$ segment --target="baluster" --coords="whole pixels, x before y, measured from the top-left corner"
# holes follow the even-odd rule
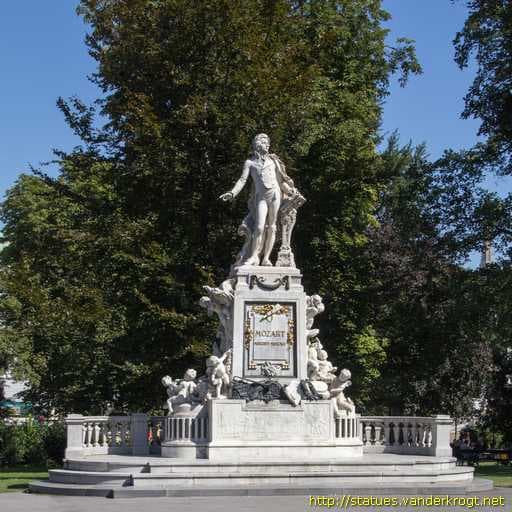
[[[159,445],[161,444],[161,437],[160,433],[161,423],[158,419],[153,425],[152,436],[154,442]]]
[[[88,426],[87,430],[88,434],[88,446],[91,447],[93,446],[93,422],[88,422]]]
[[[382,434],[382,426],[380,423],[376,423],[375,426],[375,440],[374,444],[378,446],[382,444],[381,438]]]
[[[390,425],[388,421],[384,420],[382,426],[383,435],[382,444],[383,446],[391,445],[390,438],[391,433],[390,429]]]
[[[421,446],[426,447],[424,446],[428,446],[428,429],[427,425],[424,424],[426,423],[422,423],[421,426]]]
[[[131,423],[128,419],[125,424],[126,425],[125,430],[126,431],[125,438],[125,446],[132,446],[132,438]]]
[[[413,445],[414,447],[418,447],[422,445],[420,445],[419,434],[419,429],[420,427],[418,422],[414,420],[413,425]]]
[[[393,441],[389,444],[393,446],[398,446],[399,444],[399,426],[397,422],[393,422],[391,426],[392,440]]]
[[[364,439],[364,443],[370,446],[372,438],[371,437],[372,429],[372,425],[370,422],[366,422],[365,424],[364,431],[365,432]]]
[[[126,427],[125,423],[121,421],[119,424],[120,430],[120,447],[123,447],[123,449],[126,445]]]
[[[425,439],[425,435],[426,431],[425,430],[425,426],[423,423],[419,423],[418,426],[418,446],[420,447],[424,447],[426,446]]]
[[[107,424],[107,445],[110,447],[115,445],[114,430],[113,424],[111,420],[109,420]]]
[[[402,445],[406,444],[406,425],[402,422],[400,422],[398,426],[399,426],[399,430],[398,445],[400,446],[404,446]]]
[[[407,431],[406,429],[407,436],[406,445],[411,447],[414,446],[414,438],[413,436],[414,424],[410,422],[407,425]]]
[[[105,423],[104,421],[100,421],[99,423],[98,421],[98,438],[97,443],[99,447],[103,447],[105,444]]]
[[[162,443],[162,420],[160,419],[157,424],[156,434],[158,441],[158,442],[159,447]]]
[[[425,443],[425,444],[427,447],[431,447],[432,445],[432,429],[430,424],[428,424],[427,426],[426,424]]]
[[[92,447],[97,447],[98,437],[98,426],[97,422],[92,422],[91,431],[91,441]]]
[[[84,447],[88,447],[88,424],[89,423],[85,422],[83,423],[82,424],[82,446]]]

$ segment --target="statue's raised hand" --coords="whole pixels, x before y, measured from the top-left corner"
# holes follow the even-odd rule
[[[221,200],[227,202],[227,201],[231,201],[234,199],[234,195],[232,192],[228,192],[223,194],[218,198]]]

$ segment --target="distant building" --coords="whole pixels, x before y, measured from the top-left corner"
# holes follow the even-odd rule
[[[26,383],[17,381],[7,372],[7,373],[0,377],[0,382],[3,388],[4,399],[0,403],[0,408],[5,409],[9,409],[12,415],[19,416],[24,416],[29,412],[31,408],[30,404],[25,403],[19,396],[19,394],[26,389]]]
[[[492,263],[493,258],[492,251],[492,242],[490,241],[485,241],[483,246],[480,265],[480,268],[484,268],[488,265]]]

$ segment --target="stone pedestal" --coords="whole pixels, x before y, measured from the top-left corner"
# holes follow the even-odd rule
[[[208,407],[201,405],[197,405],[190,410],[182,412],[177,412],[165,418],[164,439],[165,439],[161,446],[161,456],[166,457],[182,459],[201,459],[207,457],[206,446],[208,442],[209,432]]]
[[[273,459],[278,460],[319,460],[340,457],[362,457],[362,441],[358,438],[357,428],[345,432],[337,431],[332,404],[327,400],[303,402],[297,407],[283,401],[274,401],[267,403],[259,401],[247,402],[240,400],[210,400],[208,408],[210,423],[210,433],[207,454],[208,459],[215,461],[252,461]],[[358,418],[353,417],[353,425],[358,424]]]
[[[301,275],[299,269],[288,267],[267,267],[243,266],[236,269],[234,273],[233,338],[232,371],[233,376],[255,380],[269,379],[269,375],[264,372],[265,365],[270,365],[279,371],[271,377],[284,385],[293,380],[306,378],[307,355],[306,332],[306,295],[301,284]]]

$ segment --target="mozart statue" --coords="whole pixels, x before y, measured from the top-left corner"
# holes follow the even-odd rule
[[[297,208],[303,204],[305,200],[295,187],[293,181],[287,174],[283,162],[274,154],[269,154],[270,140],[266,134],[257,134],[253,141],[253,155],[245,161],[242,174],[231,191],[221,195],[220,199],[224,201],[232,201],[244,187],[250,175],[252,179],[252,189],[248,204],[249,212],[239,229],[239,233],[245,235],[246,241],[237,258],[235,267],[243,265],[254,265],[271,266],[270,256],[276,240],[278,216],[281,224],[281,247],[278,257],[277,266],[295,266],[293,255],[290,246],[291,233],[295,222]]]

